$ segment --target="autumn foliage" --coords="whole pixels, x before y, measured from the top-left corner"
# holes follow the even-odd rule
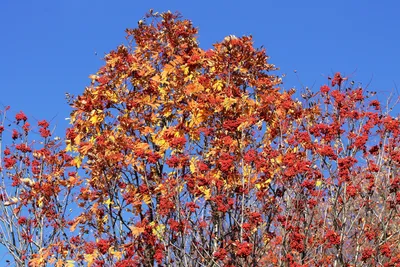
[[[0,131],[9,136],[12,144],[2,148],[1,161],[2,178],[0,212],[1,232],[0,243],[4,244],[20,266],[144,266],[400,266],[400,119],[389,114],[390,103],[381,103],[361,87],[355,86],[338,72],[315,92],[299,92],[281,89],[282,79],[274,74],[275,67],[267,62],[268,57],[263,49],[254,48],[252,38],[229,36],[208,50],[200,49],[197,39],[197,30],[190,21],[170,12],[159,14],[151,12],[136,28],[127,30],[127,45],[122,45],[105,56],[105,65],[90,77],[92,81],[82,94],[71,99],[71,127],[66,130],[65,142],[54,140],[47,121],[38,122],[39,143],[32,142],[30,120],[22,113],[15,114],[15,128],[5,129],[5,116]]]

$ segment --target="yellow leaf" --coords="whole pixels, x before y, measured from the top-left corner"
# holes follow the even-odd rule
[[[93,82],[100,77],[96,75],[90,75],[89,77],[92,81]]]
[[[184,79],[184,83],[185,82],[193,80],[193,74],[189,74],[191,75],[187,75]]]
[[[232,98],[229,97],[225,98],[222,104],[226,111],[227,110],[228,110],[233,104],[237,102],[237,100],[233,98]]]
[[[107,200],[102,203],[108,206],[114,204],[113,200],[112,202],[110,198],[107,199]]]
[[[315,184],[317,186],[315,187],[320,187],[322,185],[322,181],[319,179],[318,179]]]
[[[90,116],[91,116],[89,120],[91,123],[95,124],[100,121],[102,120],[102,116],[99,116],[104,112],[101,110],[92,110],[90,114]]]
[[[283,163],[282,162],[283,157],[284,156],[280,155],[276,158],[276,162],[279,164]]]
[[[223,86],[223,84],[222,80],[217,80],[217,81],[213,86],[213,88],[217,90],[217,91],[221,91]]]
[[[135,237],[137,237],[145,231],[145,227],[140,227],[132,226],[130,227],[132,235]]]
[[[166,80],[168,76],[175,68],[175,67],[170,64],[166,64],[168,65],[165,65],[164,69],[161,74],[161,76],[162,80]]]
[[[135,145],[135,149],[137,149],[148,150],[149,148],[149,144],[147,143],[138,143]]]
[[[98,120],[97,117],[98,119],[97,115],[93,115],[90,119],[89,121],[94,124],[96,124]]]
[[[123,254],[122,252],[114,250],[114,249],[112,246],[109,250],[110,254],[114,256],[117,260],[120,260],[122,258]]]
[[[267,187],[271,182],[271,179],[269,179],[261,183],[258,183],[255,185],[258,190],[259,190],[263,187]]]
[[[118,96],[115,92],[111,91],[107,91],[106,95],[108,99],[112,101],[114,103],[118,103]],[[102,110],[98,110],[98,112],[102,113],[103,112]]]
[[[189,72],[189,67],[185,65],[183,66],[181,66],[181,68],[184,72],[184,75],[187,75]]]
[[[237,128],[240,132],[241,131],[248,127],[249,125],[250,127],[250,123],[247,121],[245,121],[241,123]]]
[[[152,138],[154,143],[155,144],[160,147],[161,152],[163,152],[169,148],[169,144],[163,137],[164,134],[166,130],[166,128],[165,128],[158,133],[156,134],[153,134]]]
[[[204,192],[205,198],[206,200],[210,199],[211,195],[211,190],[209,189],[205,189]]]
[[[68,152],[72,151],[72,147],[70,142],[67,141],[66,152]]]
[[[73,161],[73,165],[77,167],[78,168],[80,168],[82,161],[80,157],[78,156],[76,157],[75,157]]]
[[[198,111],[193,114],[191,119],[189,123],[189,127],[197,126],[202,123],[205,119],[205,118],[204,114],[202,110]]]
[[[84,254],[85,261],[87,262],[87,266],[90,267],[94,264],[93,263],[97,256],[96,249],[93,254]]]
[[[144,201],[146,205],[147,203],[147,205],[151,203],[151,197],[148,195],[144,195],[143,197],[143,201]]]
[[[182,192],[182,191],[184,187],[184,185],[183,184],[179,185],[176,189],[176,190],[178,193]]]
[[[165,110],[165,112],[163,114],[164,117],[167,118],[171,116],[172,115],[172,111],[169,109],[167,110]]]
[[[75,144],[78,145],[79,145],[82,137],[81,134],[78,134],[74,139]]]
[[[159,86],[158,88],[161,95],[162,96],[166,96],[167,94],[166,87],[164,86]]]
[[[73,176],[69,176],[68,181],[68,187],[76,185],[78,182],[79,181],[77,177]]]
[[[205,186],[200,186],[199,189],[204,195],[204,197],[206,200],[210,199],[211,195],[211,189],[207,188],[203,187]]]
[[[43,202],[43,197],[40,197],[37,202],[37,203],[40,209],[41,208],[42,208],[44,203]]]
[[[251,173],[252,168],[251,167],[250,165],[247,165],[243,167],[243,173],[244,177],[248,177]]]
[[[74,232],[77,226],[80,222],[79,220],[75,220],[73,224],[71,225],[70,230],[72,232]]]
[[[158,239],[162,240],[165,228],[165,225],[161,224],[158,225],[154,228],[152,229],[153,235],[156,235]]]
[[[192,174],[196,172],[196,164],[195,166],[197,159],[196,157],[192,157],[190,160],[190,170]]]
[[[155,188],[155,192],[161,192],[161,194],[164,192],[165,188],[164,184],[160,184],[162,183],[158,184],[159,185]]]

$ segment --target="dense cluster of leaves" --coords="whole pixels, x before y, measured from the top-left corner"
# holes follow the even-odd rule
[[[371,99],[363,89],[347,83],[346,78],[337,73],[313,95],[305,93],[302,101],[295,99],[296,91],[280,89],[281,79],[270,72],[276,68],[268,63],[265,50],[253,48],[252,38],[229,36],[206,51],[200,48],[196,39],[197,29],[187,20],[181,20],[178,14],[167,13],[150,13],[134,30],[127,30],[128,46],[122,45],[105,57],[106,64],[94,75],[90,76],[92,83],[82,94],[72,100],[71,128],[66,131],[66,149],[59,149],[57,143],[51,140],[47,122],[39,122],[43,148],[35,151],[26,139],[28,131],[16,132],[12,148],[3,150],[2,167],[3,181],[11,180],[12,184],[3,184],[0,219],[6,227],[0,242],[7,245],[18,263],[30,262],[32,267],[49,263],[76,263],[80,266],[349,266],[371,265],[400,266],[400,136],[400,120],[382,110],[381,103]],[[27,121],[21,112],[16,118],[17,124],[25,130]],[[9,232],[19,240],[10,243]],[[73,213],[66,212],[72,205]]]

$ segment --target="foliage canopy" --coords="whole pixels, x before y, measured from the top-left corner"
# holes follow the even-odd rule
[[[400,262],[400,172],[400,118],[394,117],[364,90],[337,73],[317,92],[304,91],[300,100],[299,91],[281,89],[281,78],[273,74],[275,67],[267,62],[266,50],[254,48],[252,38],[229,36],[209,50],[200,49],[196,38],[197,30],[190,21],[170,12],[158,14],[150,12],[137,28],[127,30],[128,45],[122,45],[105,56],[105,65],[95,74],[90,76],[92,82],[81,95],[71,99],[71,126],[66,132],[65,140],[53,140],[47,121],[39,121],[38,126],[42,142],[32,142],[28,118],[21,112],[15,116],[15,129],[5,129],[5,111],[0,132],[10,130],[12,142],[1,151],[2,186],[0,207],[1,243],[6,246],[18,266],[75,266],[231,266],[397,266]]]

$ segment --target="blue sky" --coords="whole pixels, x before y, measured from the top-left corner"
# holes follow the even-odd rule
[[[14,114],[22,110],[31,118],[52,120],[52,124],[57,126],[57,133],[62,135],[67,125],[66,119],[71,111],[65,100],[65,92],[76,95],[82,93],[85,86],[90,84],[89,75],[96,72],[102,64],[101,57],[124,42],[124,29],[136,26],[138,22],[151,7],[156,11],[180,11],[185,18],[190,18],[199,29],[200,45],[204,48],[210,48],[212,43],[221,40],[228,35],[253,35],[257,47],[264,45],[270,57],[270,62],[280,68],[279,73],[286,73],[285,88],[308,86],[316,90],[326,81],[326,77],[338,71],[351,76],[350,79],[360,82],[370,90],[379,91],[378,99],[384,102],[392,91],[399,96],[395,87],[400,91],[400,33],[400,18],[398,14],[400,2],[394,0],[380,1],[323,1],[319,0],[301,1],[296,0],[286,1],[250,1],[203,0],[199,1],[134,1],[130,0],[118,1],[90,0],[48,1],[25,1],[3,0],[0,4],[1,63],[0,68],[0,105],[11,105]],[[0,263],[3,256],[0,252]],[[297,69],[297,77],[293,72]]]
[[[0,66],[1,88],[0,105],[11,105],[14,112],[24,110],[31,118],[52,120],[61,135],[68,123],[63,119],[69,115],[70,109],[65,100],[65,93],[80,94],[90,82],[88,76],[96,71],[102,64],[101,57],[124,42],[124,30],[129,27],[135,27],[137,23],[151,7],[156,11],[179,11],[199,28],[200,45],[204,48],[210,48],[212,43],[221,40],[228,35],[253,35],[256,46],[265,46],[270,57],[270,62],[280,68],[280,73],[286,73],[285,87],[314,86],[315,91],[326,81],[326,77],[337,71],[350,75],[352,79],[369,85],[369,89],[379,91],[378,97],[383,102],[390,92],[396,91],[395,85],[400,86],[400,36],[397,32],[400,27],[400,19],[397,13],[400,7],[399,1],[299,1],[295,0],[287,1],[224,1],[134,1],[130,0],[122,1],[80,1],[76,0],[64,1],[19,1],[5,0],[0,2],[0,25],[2,60]],[[297,70],[297,78],[293,70]]]

